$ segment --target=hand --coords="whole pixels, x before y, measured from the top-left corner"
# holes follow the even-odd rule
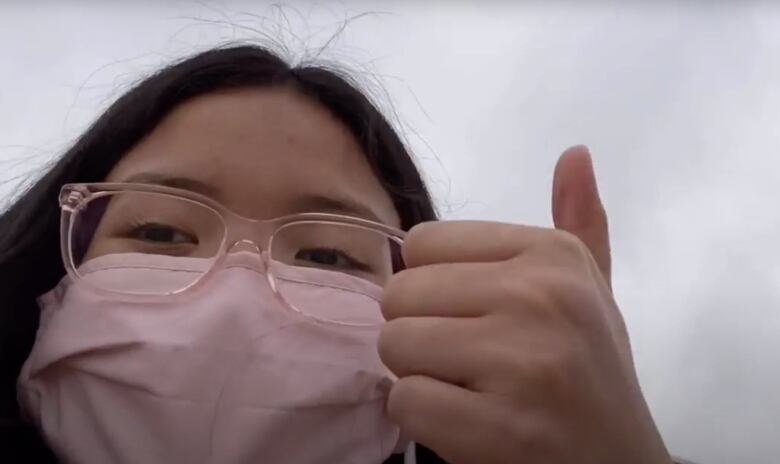
[[[659,464],[671,462],[641,393],[632,360],[625,325],[610,290],[610,255],[606,215],[599,198],[589,153],[585,147],[573,147],[564,153],[556,167],[553,191],[553,213],[555,230],[490,222],[464,221],[421,224],[410,231],[403,248],[407,269],[393,276],[383,295],[383,312],[388,321],[381,334],[378,352],[385,363],[398,377],[387,404],[389,414],[413,440],[430,448],[451,464],[525,463]]]

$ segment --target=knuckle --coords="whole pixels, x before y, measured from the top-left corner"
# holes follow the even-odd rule
[[[532,350],[525,349],[521,351],[531,354],[524,356],[514,348],[514,353],[504,352],[500,365],[500,372],[488,377],[485,381],[493,391],[501,392],[504,396],[525,405],[530,400],[540,405],[545,404],[554,408],[560,405],[571,404],[572,397],[583,380],[587,363],[587,347],[576,339],[570,339],[562,335],[546,334],[539,340],[531,341]]]
[[[549,412],[543,411],[535,411],[531,412],[527,410],[519,413],[515,408],[505,410],[503,414],[496,414],[492,424],[487,425],[492,435],[505,438],[504,442],[506,446],[502,453],[505,457],[514,460],[518,456],[522,456],[534,462],[548,462],[548,459],[557,455],[563,441],[559,430]]]
[[[407,421],[404,419],[415,413],[414,409],[415,398],[419,389],[419,384],[420,378],[416,376],[406,376],[398,379],[393,385],[388,396],[387,403],[387,411],[390,418],[402,425]]]
[[[590,283],[587,278],[575,272],[568,269],[552,269],[548,270],[540,270],[538,282],[545,288],[547,292],[554,296],[556,302],[570,306],[576,306],[583,303],[586,299],[590,298],[592,292]]]
[[[598,320],[598,305],[594,304],[594,289],[590,280],[574,271],[567,269],[547,267],[535,269],[527,274],[525,278],[526,282],[522,291],[525,295],[523,300],[525,304],[538,308],[546,316],[554,320],[565,321],[570,327],[578,329],[591,328]]]
[[[385,284],[383,288],[380,303],[380,307],[384,318],[388,321],[392,320],[402,315],[406,304],[407,295],[410,293],[409,285],[415,281],[409,278],[411,270],[405,270],[391,276]]]
[[[583,378],[581,374],[585,360],[584,350],[580,348],[580,344],[566,339],[545,355],[537,357],[534,364],[535,375],[533,377],[537,383],[537,387],[553,396],[557,404],[569,404],[570,397],[576,386]]]
[[[521,443],[528,440],[528,428],[523,416],[517,413],[515,408],[510,409],[511,413],[497,414],[492,417],[494,417],[490,427],[497,436],[511,437],[515,443]]]
[[[526,422],[520,452],[530,460],[536,462],[564,462],[561,458],[560,454],[561,450],[565,448],[565,439],[561,429],[557,424],[552,414],[548,413],[537,412],[536,414],[531,414],[525,417]]]
[[[407,266],[414,266],[418,261],[418,257],[421,250],[425,249],[432,236],[435,237],[439,228],[446,224],[436,221],[420,223],[414,226],[408,231],[401,248],[401,251],[404,262]]]
[[[544,289],[536,277],[534,272],[530,272],[512,261],[508,261],[503,264],[507,267],[495,276],[494,282],[497,287],[497,292],[504,301],[508,300],[513,308],[519,306],[530,308],[540,307],[543,308],[549,305],[550,301]]]
[[[594,289],[588,279],[573,273],[563,273],[552,285],[551,291],[553,293],[563,316],[571,325],[575,329],[583,329],[588,330],[594,327],[599,321],[599,314],[598,305],[594,304]]]
[[[381,360],[392,370],[402,355],[400,349],[406,345],[403,340],[407,337],[407,324],[405,319],[396,319],[384,324],[379,334],[377,342],[377,349]]]
[[[532,314],[550,321],[564,321],[576,328],[590,327],[594,322],[593,290],[586,280],[572,272],[550,267],[521,271],[513,270],[503,273],[496,277],[495,284],[502,303],[498,307],[516,314],[521,310],[528,314]]]
[[[553,229],[553,242],[558,250],[566,256],[581,259],[588,255],[587,249],[585,244],[575,235],[567,231],[558,229]]]

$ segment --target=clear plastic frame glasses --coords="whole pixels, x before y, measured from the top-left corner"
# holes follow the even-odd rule
[[[364,325],[360,321],[340,320],[322,316],[320,308],[323,302],[296,301],[295,292],[287,291],[286,281],[295,280],[287,276],[298,271],[309,277],[320,275],[328,280],[341,279],[352,284],[382,287],[393,273],[403,268],[400,250],[404,237],[403,231],[366,219],[330,213],[303,213],[265,220],[247,218],[232,211],[210,197],[178,188],[142,183],[86,183],[64,185],[59,200],[62,211],[61,244],[64,264],[70,276],[102,291],[121,294],[155,296],[180,294],[198,286],[223,265],[230,251],[248,247],[257,253],[265,266],[267,279],[274,292],[289,308],[319,320],[352,325]],[[149,271],[142,279],[127,279],[116,282],[85,279],[91,264],[106,259],[119,259],[128,266]],[[160,262],[171,262],[171,258],[181,258],[182,266],[175,266],[177,278],[156,279],[153,270],[160,269]]]

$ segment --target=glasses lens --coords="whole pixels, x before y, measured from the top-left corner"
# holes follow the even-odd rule
[[[225,234],[225,226],[219,214],[207,206],[179,197],[157,193],[124,191],[110,193],[92,199],[74,215],[69,236],[70,251],[77,274],[83,278],[90,278],[93,284],[110,291],[137,294],[163,294],[177,292],[191,285],[206,273],[217,255]],[[182,272],[171,273],[171,268]]]
[[[318,319],[354,324],[372,324],[382,322],[378,299],[381,289],[393,273],[403,268],[399,240],[376,230],[350,224],[323,222],[300,222],[286,225],[277,230],[272,239],[269,252],[271,270],[278,292],[283,299],[297,310]]]

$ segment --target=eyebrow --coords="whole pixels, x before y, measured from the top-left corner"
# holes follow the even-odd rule
[[[161,174],[147,173],[141,173],[129,177],[122,182],[152,184],[187,190],[205,195],[214,198],[219,196],[219,189],[212,185],[192,178],[171,176]]]
[[[292,206],[293,212],[299,213],[310,212],[324,212],[341,214],[360,217],[366,219],[379,223],[384,223],[370,207],[348,197],[337,197],[311,193],[307,193],[299,196],[293,201]]]
[[[370,207],[352,198],[340,196],[334,196],[312,193],[306,193],[296,197],[291,203],[290,207],[291,213],[323,212],[355,216],[379,223],[384,223]],[[141,173],[129,177],[121,182],[152,184],[182,189],[198,193],[217,199],[221,191],[213,185],[192,178],[151,173]]]

